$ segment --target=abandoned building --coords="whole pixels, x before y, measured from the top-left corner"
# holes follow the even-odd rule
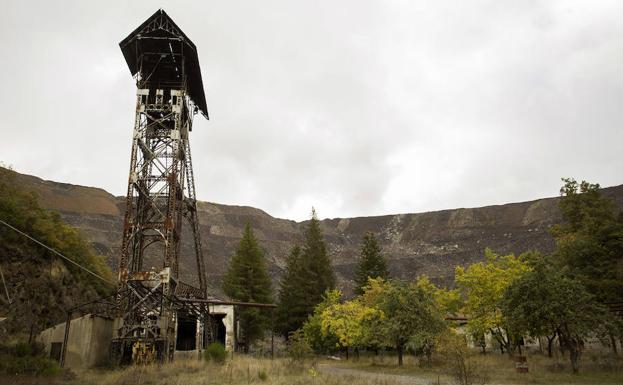
[[[96,315],[88,314],[71,320],[67,339],[64,366],[70,368],[88,368],[109,364],[111,360],[111,343],[113,336],[113,319]],[[209,341],[208,335],[198,339],[197,333],[201,332],[204,326],[194,317],[180,314],[177,320],[175,356],[182,358],[197,357],[202,347],[197,347],[197,340]],[[234,306],[227,304],[216,304],[210,306],[210,322],[212,326],[213,340],[224,345],[227,351],[233,350],[235,345],[234,318]],[[61,361],[63,346],[67,324],[61,323],[41,332],[37,338],[51,358]]]

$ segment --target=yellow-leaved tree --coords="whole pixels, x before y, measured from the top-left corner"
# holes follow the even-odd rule
[[[458,266],[455,271],[455,280],[465,299],[463,310],[468,319],[468,329],[474,338],[484,340],[483,336],[489,332],[499,344],[501,349],[511,354],[515,349],[518,336],[516,336],[506,323],[501,310],[504,293],[509,286],[516,280],[531,269],[521,254],[518,258],[512,254],[503,256],[495,253],[489,249],[485,249],[486,261],[473,264],[466,268]]]
[[[382,342],[382,337],[380,333],[380,326],[384,319],[383,311],[367,305],[358,298],[346,302],[334,304],[324,309],[321,315],[321,329],[323,336],[336,335],[339,345],[347,349],[351,347],[355,349],[357,356],[359,348],[371,347],[376,349]]]

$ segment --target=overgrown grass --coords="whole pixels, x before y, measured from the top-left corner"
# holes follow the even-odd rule
[[[581,384],[618,385],[623,384],[623,358],[614,356],[612,354],[584,353],[579,374],[575,375],[571,373],[570,365],[568,359],[552,358],[539,354],[528,354],[529,373],[516,373],[515,368],[515,362],[506,355],[492,353],[486,355],[472,354],[469,359],[469,363],[481,374],[485,376],[488,384],[515,384],[520,385],[527,384]],[[427,380],[432,384],[436,384],[438,379],[440,384],[451,384],[455,382],[448,374],[450,371],[440,358],[435,359],[431,368],[421,365],[419,358],[411,356],[405,357],[405,363],[403,367],[397,367],[395,356],[387,356],[369,356],[363,357],[358,360],[340,361],[338,365],[379,373],[410,375]]]
[[[230,385],[255,384],[288,385],[351,385],[355,384],[368,385],[396,385],[392,381],[368,379],[352,376],[334,375],[321,372],[314,367],[312,362],[304,362],[294,365],[287,359],[277,359],[273,360],[241,356],[236,356],[223,364],[194,360],[179,360],[169,364],[129,367],[113,370],[93,370],[79,371],[75,373],[75,377],[64,384],[81,385]]]
[[[54,384],[59,385],[227,385],[259,384],[280,385],[394,385],[405,382],[405,377],[399,378],[390,375],[415,376],[418,384],[454,384],[454,380],[448,375],[448,369],[440,359],[435,359],[431,368],[419,364],[418,358],[406,355],[404,367],[397,367],[395,356],[362,356],[359,360],[323,361],[318,366],[317,362],[308,360],[294,362],[286,358],[268,359],[237,355],[221,364],[194,359],[178,360],[173,363],[161,365],[133,366],[124,368],[75,371],[71,373],[66,372],[52,378],[26,377],[0,378],[1,384],[24,385]],[[555,384],[586,385],[590,384],[617,385],[623,384],[623,359],[609,355],[585,354],[580,374],[572,375],[567,362],[536,354],[528,356],[530,374],[515,373],[515,362],[507,356],[498,354],[479,355],[474,353],[469,359],[471,365],[487,377],[487,384],[513,385]],[[390,376],[369,376],[356,374],[365,371],[386,374]],[[326,370],[332,367],[343,367],[357,370],[343,371]]]

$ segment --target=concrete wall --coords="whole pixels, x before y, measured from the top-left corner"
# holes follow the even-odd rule
[[[234,307],[229,305],[210,305],[210,313],[213,314],[224,315],[222,321],[225,328],[225,345],[226,351],[230,352],[233,351],[235,338],[234,329]],[[197,332],[196,337],[197,345],[197,349],[191,350],[176,350],[174,356],[174,360],[187,360],[200,358],[202,353],[203,337],[204,328],[200,321],[197,321]]]
[[[215,314],[224,314],[225,316],[222,321],[225,327],[226,331],[225,342],[225,346],[227,351],[233,351],[235,342],[234,325],[234,307],[230,305],[210,305],[210,313]]]
[[[100,317],[92,316],[90,314],[72,320],[70,326],[65,363],[65,367],[70,368],[86,368],[95,366],[105,364],[109,358],[112,335],[112,321]],[[64,338],[65,330],[65,323],[62,323],[47,329],[40,333],[37,339],[43,344],[47,353],[50,353],[52,343],[62,343]]]

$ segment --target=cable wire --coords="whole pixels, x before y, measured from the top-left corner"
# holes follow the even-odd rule
[[[116,283],[114,283],[105,278],[89,269],[83,266],[69,258],[65,256],[51,247],[44,244],[31,236],[20,230],[7,223],[0,219],[0,223],[1,223],[22,235],[57,255],[67,261],[73,264],[79,268],[94,276],[103,281],[116,287]]]
[[[1,267],[0,265],[0,276],[2,279],[8,303],[10,306],[12,303],[12,301],[9,295],[9,293]]]

